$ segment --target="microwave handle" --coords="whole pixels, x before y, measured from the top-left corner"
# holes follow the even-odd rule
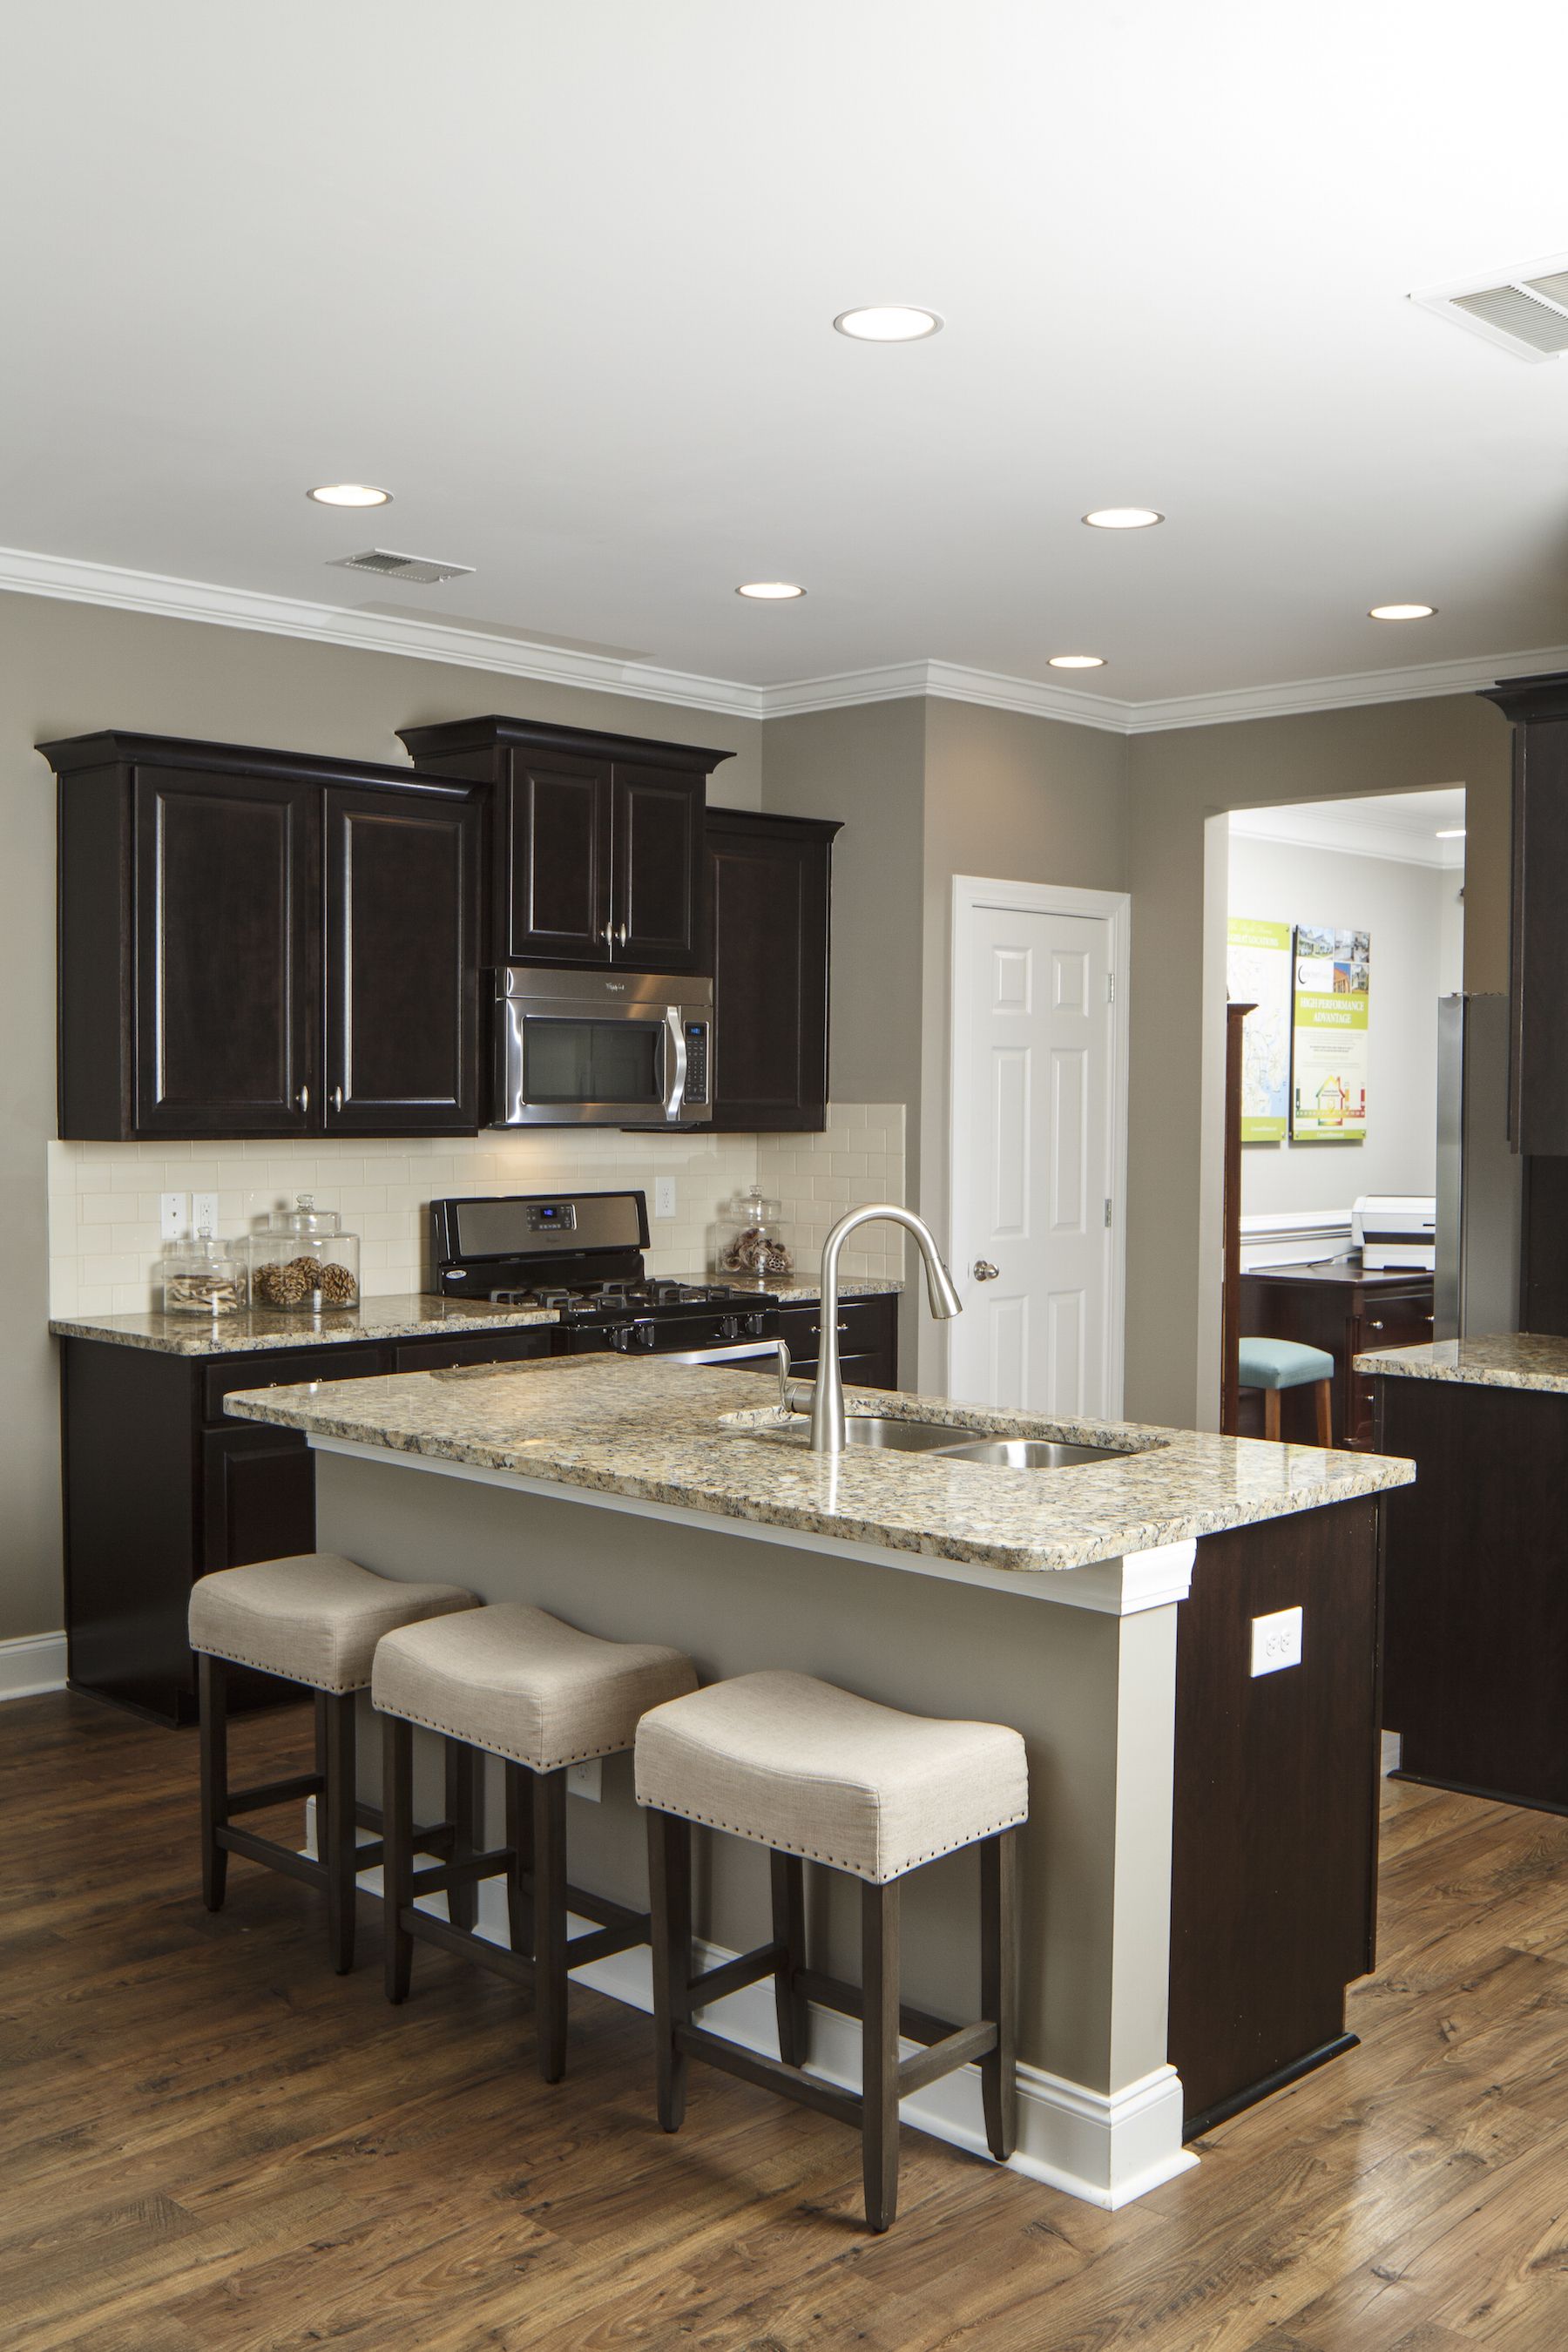
[[[688,1061],[682,1007],[676,1005],[666,1008],[666,1025],[671,1046],[671,1081],[666,1096],[665,1113],[667,1119],[674,1121],[679,1118],[683,1105],[688,1070]]]

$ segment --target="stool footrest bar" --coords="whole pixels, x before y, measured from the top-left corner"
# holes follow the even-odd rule
[[[232,1815],[260,1810],[320,1794],[324,1787],[324,1778],[321,1773],[310,1772],[241,1790],[228,1791],[223,1801],[226,1814]]]
[[[326,1882],[325,1864],[280,1843],[247,1831],[222,1824],[215,1827],[214,1841],[219,1847],[275,1869],[315,1888],[323,1887]]]
[[[677,2048],[758,2087],[766,2088],[858,2128],[862,2122],[863,2102],[860,2096],[759,2053],[749,2052],[694,2024],[678,2023],[672,2029]]]
[[[935,2080],[989,2053],[997,2045],[997,2029],[993,2022],[984,2021],[952,2031],[940,2041],[931,2043],[917,2054],[900,2061],[898,2072],[898,2096],[901,2099]]]
[[[596,1928],[588,1933],[568,1938],[565,1948],[566,1966],[569,1972],[597,1960],[647,1943],[649,1938],[647,1919],[637,1922],[634,1915],[633,1925]]]
[[[442,1892],[504,1873],[512,1865],[513,1854],[511,1848],[502,1848],[456,1860],[445,1862],[413,1873],[410,1884],[416,1896]]]
[[[688,1986],[689,2006],[701,2008],[773,1973],[788,1955],[783,1944],[772,1943],[740,1956],[691,1979]]]
[[[864,2004],[860,1988],[815,1969],[802,1969],[794,1971],[793,1988],[821,2005],[857,2019],[863,2019]],[[952,2021],[941,2019],[910,2006],[900,2004],[900,2031],[902,2037],[929,2045],[941,2042],[954,2032]]]
[[[408,1906],[400,1914],[400,1925],[411,1937],[479,1963],[516,1982],[531,1988],[536,1975],[532,1959],[426,1913]]]

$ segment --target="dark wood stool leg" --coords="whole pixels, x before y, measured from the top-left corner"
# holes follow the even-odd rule
[[[413,1742],[411,1724],[403,1719],[386,1714],[382,1717],[383,1768],[383,1863],[384,1987],[388,2000],[397,2004],[406,2000],[410,1989],[413,1940],[403,1924],[402,1914],[412,1899],[413,1846]]]
[[[507,1876],[507,1893],[510,1946],[514,1953],[531,1954],[533,1949],[530,1897],[523,1880],[531,1876],[533,1864],[532,1817],[531,1797],[525,1784],[525,1767],[509,1759],[504,1765],[505,1811],[505,1839],[514,1856]]]
[[[448,1736],[445,1740],[446,1818],[454,1825],[453,1859],[468,1859],[482,1850],[480,1819],[483,1765],[479,1752],[462,1741]],[[447,1916],[453,1926],[472,1931],[478,1918],[479,1887],[471,1882],[447,1891]]]
[[[203,1900],[208,1911],[219,1911],[225,1899],[228,1853],[217,1843],[216,1832],[227,1822],[227,1759],[226,1665],[223,1660],[203,1653],[198,1658],[200,1781]]]
[[[1264,1427],[1266,1439],[1278,1442],[1280,1436],[1281,1420],[1281,1391],[1272,1388],[1264,1391]]]
[[[325,1788],[318,1799],[320,1841],[326,1874],[329,1948],[334,1971],[344,1975],[352,1970],[354,1957],[357,1841],[355,1832],[356,1779],[355,1732],[355,1700],[353,1693],[331,1694],[319,1691],[316,1696],[319,1728],[325,1759]]]
[[[561,2080],[565,2067],[567,1973],[566,1772],[564,1769],[532,1775],[533,1886],[533,1946],[538,2063],[542,2079],[551,2084]]]
[[[987,2145],[999,2163],[1010,2158],[1016,2147],[1016,2028],[1017,1831],[1010,1829],[982,1842],[980,1848],[981,1895],[981,2004],[983,2019],[996,2025],[997,2046],[980,2062]]]
[[[1331,1417],[1331,1383],[1328,1379],[1315,1384],[1316,1404],[1316,1433],[1319,1445],[1327,1449],[1332,1444]]]
[[[675,2042],[677,2028],[689,2021],[691,1965],[691,1825],[684,1819],[650,1807],[647,1812],[658,2121],[665,2132],[677,2132],[684,2118],[689,2061]]]
[[[863,2174],[867,2222],[874,2232],[888,2230],[896,2215],[899,2164],[899,2039],[900,1988],[899,1884],[896,1880],[882,1886],[862,1881],[863,2098]]]
[[[795,1988],[795,1972],[805,1967],[804,1864],[801,1857],[774,1851],[770,1853],[772,1897],[773,1940],[784,1948],[786,1958],[774,1970],[775,2006],[781,2061],[788,2065],[803,2066],[807,2055],[808,2009],[805,1997]]]

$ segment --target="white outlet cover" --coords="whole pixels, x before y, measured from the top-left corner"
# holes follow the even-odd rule
[[[207,1234],[216,1236],[217,1232],[218,1199],[216,1192],[195,1192],[191,1199],[191,1231],[196,1234]]]
[[[655,1181],[655,1202],[654,1214],[657,1219],[673,1219],[677,1214],[677,1200],[676,1179],[669,1177],[659,1177]]]
[[[570,1765],[567,1773],[567,1790],[569,1794],[597,1802],[602,1799],[602,1758],[594,1758]]]
[[[1256,1677],[1300,1664],[1302,1657],[1303,1609],[1297,1606],[1252,1619],[1251,1676]]]
[[[163,1192],[160,1197],[160,1236],[164,1242],[181,1240],[189,1232],[189,1195],[184,1192]]]

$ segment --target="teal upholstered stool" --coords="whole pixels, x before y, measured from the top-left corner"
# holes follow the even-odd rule
[[[1264,1391],[1266,1438],[1277,1441],[1280,1434],[1280,1394],[1287,1389],[1310,1385],[1316,1388],[1317,1440],[1322,1447],[1331,1445],[1331,1397],[1335,1361],[1328,1352],[1304,1344],[1278,1339],[1241,1337],[1238,1345],[1238,1385]]]

